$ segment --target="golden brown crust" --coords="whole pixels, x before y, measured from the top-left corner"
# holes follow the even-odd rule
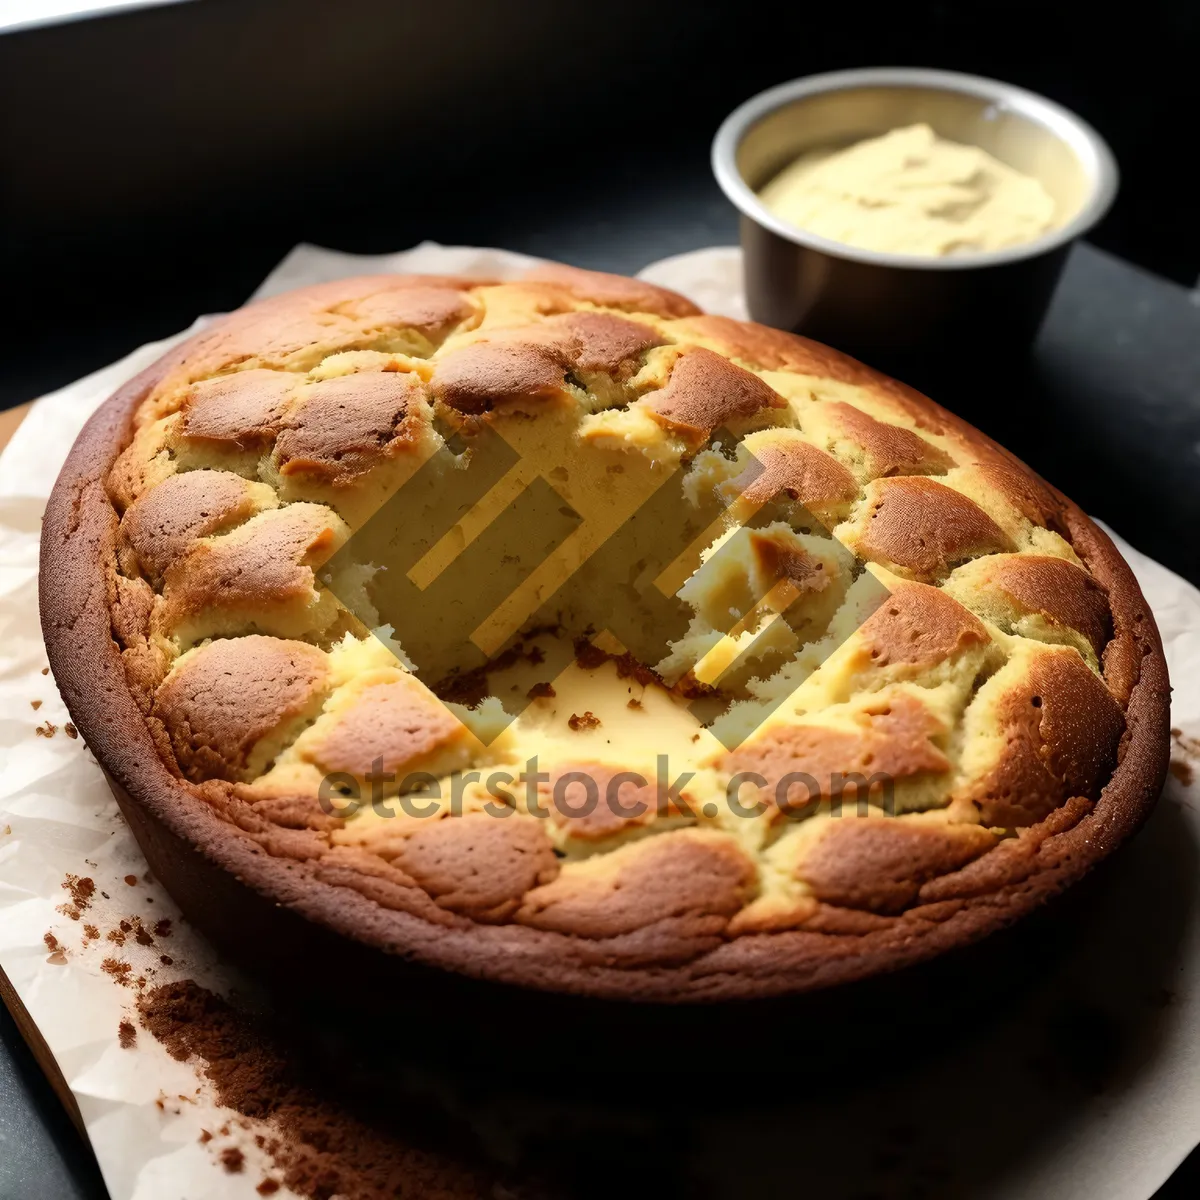
[[[451,816],[418,829],[428,845],[403,837],[389,843],[391,858],[330,842],[342,827],[306,794],[263,794],[250,784],[180,782],[166,726],[172,683],[157,684],[148,630],[200,609],[228,612],[227,593],[250,566],[252,607],[303,594],[296,580],[338,540],[336,517],[306,525],[303,502],[253,516],[226,531],[183,520],[136,545],[119,527],[118,506],[166,485],[149,439],[129,454],[135,415],[144,430],[177,406],[190,384],[232,367],[303,372],[341,349],[394,351],[395,325],[380,339],[358,303],[368,296],[411,289],[412,284],[357,280],[263,303],[177,350],[103,407],[76,444],[48,507],[43,538],[43,621],[55,676],[80,731],[100,758],[153,866],[203,929],[235,950],[247,911],[295,961],[318,930],[336,932],[365,973],[377,969],[380,949],[459,972],[533,987],[660,1000],[702,1000],[806,990],[897,967],[977,938],[1027,911],[1074,880],[1134,830],[1150,809],[1165,770],[1167,685],[1158,635],[1130,572],[1100,530],[1032,473],[945,411],[844,357],[781,334],[797,361],[824,363],[816,375],[868,390],[873,420],[921,429],[1029,522],[1062,535],[1095,586],[1037,609],[1097,644],[1100,594],[1111,612],[1102,683],[1073,648],[1015,638],[1005,666],[972,697],[966,710],[1013,748],[957,789],[939,834],[930,816],[846,819],[810,847],[799,880],[818,894],[802,927],[741,936],[729,924],[756,895],[757,865],[737,839],[710,828],[635,829],[639,840],[563,865],[553,880],[543,829],[524,817]],[[946,714],[918,701],[912,688],[861,703],[856,732],[842,718],[824,726],[848,742],[784,733],[823,725],[820,716],[773,734],[774,777],[805,761],[818,772],[894,765],[902,781],[949,777]],[[861,639],[888,664],[952,662],[980,645],[980,624],[940,590],[896,586],[901,611],[869,622]],[[940,579],[963,553],[1045,557],[1016,526],[1001,528],[971,497],[918,475],[869,482],[868,497],[916,486],[928,529],[942,491],[952,527],[917,566],[898,568]],[[245,723],[246,742],[218,729],[212,754],[229,770],[263,752],[284,713],[305,708],[297,690]],[[480,318],[476,281],[421,281],[420,285],[466,297],[447,319],[464,326]],[[411,749],[360,741],[340,759],[357,774],[381,758],[413,762]],[[237,534],[299,508],[296,535],[277,538],[279,554]],[[338,705],[322,714],[297,751],[306,762],[349,710]],[[994,835],[954,817],[966,803],[982,822],[1020,831],[988,848]],[[606,307],[653,315],[637,285]],[[168,576],[163,596],[124,569],[153,576],[156,562]],[[494,863],[481,880],[460,871],[467,860]],[[177,663],[179,678],[220,640]],[[647,351],[639,348],[617,366],[627,377]],[[138,704],[165,696],[159,715],[144,716]],[[482,834],[484,820],[522,832]],[[195,578],[178,567],[200,553]],[[225,904],[230,879],[248,882]],[[537,311],[569,313],[558,300]],[[664,345],[681,335],[663,324]]]
[[[913,582],[902,582],[892,588],[889,597],[859,628],[864,652],[877,667],[884,667],[897,663],[928,665],[953,659],[966,647],[985,644],[990,639],[982,622],[940,589]]]
[[[857,497],[859,489],[853,474],[833,456],[788,431],[766,431],[755,440],[752,460],[741,474],[734,478],[728,488],[729,493],[749,509],[757,508],[783,492],[820,517],[846,507]]]
[[[981,507],[968,497],[932,479],[918,476],[879,480],[868,489],[868,516],[855,548],[866,559],[908,571],[919,578],[931,580],[944,576],[953,566],[969,557],[1014,549],[1010,539]]]
[[[258,514],[229,534],[195,543],[187,554],[167,568],[164,581],[163,623],[169,631],[211,610],[239,613],[262,612],[264,626],[271,623],[270,611],[283,605],[308,603],[315,595],[315,568],[336,549],[340,536],[341,522],[322,506],[300,503]]]
[[[352,482],[419,439],[423,415],[424,389],[419,377],[411,373],[390,371],[365,371],[319,381],[302,389],[295,409],[281,428],[275,443],[275,459],[282,476],[307,475],[339,486]]]
[[[445,708],[405,678],[371,684],[362,688],[338,715],[338,720],[312,743],[309,754],[327,772],[343,772],[362,778],[379,771],[393,775],[416,770],[434,753],[461,737],[462,726]]]
[[[411,328],[427,333],[442,333],[472,317],[475,308],[462,289],[415,282],[407,286],[387,288],[345,301],[341,307],[347,314],[368,325],[380,328]]]
[[[552,824],[571,838],[584,842],[599,842],[619,834],[644,827],[659,818],[692,815],[692,798],[686,790],[680,793],[679,801],[659,797],[656,783],[633,771],[622,771],[600,762],[581,762],[561,766],[536,783],[539,799]]]
[[[526,272],[523,279],[535,282],[552,284],[576,299],[589,302],[597,306],[632,312],[645,312],[668,318],[696,314],[699,310],[683,296],[640,280],[556,264],[548,263]]]
[[[754,877],[754,867],[732,838],[681,830],[629,845],[600,860],[580,865],[527,894],[516,919],[534,927],[593,939],[612,938],[667,921],[679,922],[683,938],[717,936],[734,913],[743,906]]]
[[[492,343],[480,341],[456,350],[436,363],[430,388],[438,400],[466,414],[477,414],[491,411],[496,406],[521,400],[554,398],[565,393],[567,365],[556,346],[506,341]]]
[[[644,323],[601,312],[563,313],[549,318],[544,325],[550,336],[556,340],[572,365],[582,372],[604,372],[623,378],[633,373],[646,351],[665,343],[657,330]]]
[[[783,398],[759,378],[709,350],[695,348],[680,355],[665,387],[651,394],[648,400],[648,407],[653,416],[669,429],[683,436],[689,444],[702,445],[714,431],[733,419],[753,417],[765,409],[785,407]]]
[[[403,345],[411,316],[421,321],[415,330],[428,348],[429,316],[444,313],[444,305],[432,312],[427,298],[413,307],[401,301],[387,319],[385,312],[394,295],[430,286],[441,292],[448,290],[462,294],[489,281],[417,276],[363,276],[311,286],[254,303],[217,322],[192,339],[185,354],[173,356],[174,361],[145,399],[156,407],[195,380],[213,377],[234,369],[241,371],[258,367],[303,370],[324,356],[353,347],[385,348],[397,336]]]
[[[885,783],[899,781],[929,773],[939,774],[949,771],[950,761],[931,739],[945,731],[937,716],[912,695],[903,694],[866,705],[856,717],[856,729],[849,731],[812,722],[773,727],[723,758],[723,765],[730,774],[751,774],[766,804],[785,809],[790,815],[815,810],[819,800],[879,800],[879,791]]]
[[[865,468],[871,477],[878,478],[895,475],[936,473],[950,466],[953,461],[950,456],[910,430],[898,425],[882,422],[849,404],[834,402],[826,405],[825,409],[844,436],[856,443],[863,451]]]
[[[1048,485],[1005,453],[997,451],[988,459],[976,462],[975,469],[986,484],[1002,496],[1030,522],[1060,532],[1064,531],[1064,506]]]
[[[1108,600],[1103,588],[1082,568],[1064,559],[1033,555],[1012,556],[996,556],[983,575],[984,581],[1002,591],[1025,613],[1037,613],[1052,623],[1081,632],[1099,655],[1111,638],[1112,626]]]
[[[181,661],[157,690],[152,714],[167,730],[181,774],[196,783],[209,779],[239,779],[247,766],[254,747],[281,725],[301,714],[326,685],[328,673],[324,654],[308,644],[257,635],[211,642]]]
[[[1034,657],[1027,671],[994,701],[995,716],[1002,731],[1005,751],[993,769],[963,792],[962,797],[976,808],[983,825],[1012,828],[1035,825],[1073,796],[1094,800],[1116,761],[1126,722],[1118,703],[1073,650],[1046,650]]]
[[[133,551],[138,568],[152,578],[161,577],[170,565],[189,551],[200,538],[224,531],[242,522],[258,509],[245,479],[231,472],[216,470],[198,470],[170,476],[131,505],[122,517],[121,532],[127,546]]]
[[[241,448],[260,448],[270,443],[282,424],[290,398],[299,381],[289,373],[257,368],[202,380],[192,385],[182,401],[182,433],[185,437],[218,445],[231,444]]]
[[[507,921],[532,889],[549,884],[559,872],[559,864],[539,822],[515,816],[500,819],[481,813],[431,822],[406,839],[393,863],[428,892],[439,906],[481,921]]]
[[[927,822],[901,822],[885,817],[857,817],[829,823],[798,865],[798,874],[819,900],[832,905],[886,914],[903,912],[917,898],[923,885],[932,879],[957,871],[995,846],[995,836],[984,828],[963,824],[955,825]]]

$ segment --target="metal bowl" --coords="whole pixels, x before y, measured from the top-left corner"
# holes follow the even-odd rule
[[[767,90],[740,106],[722,124],[712,144],[712,164],[719,185],[740,212],[747,304],[754,320],[816,338],[883,366],[896,368],[1022,349],[1032,341],[1044,316],[1071,244],[1100,220],[1112,202],[1119,182],[1116,164],[1106,143],[1087,123],[1054,102],[1011,85],[972,75],[926,69],[876,68],[813,75]],[[830,240],[780,220],[762,204],[755,192],[804,151],[848,144],[916,122],[926,122],[942,137],[981,147],[1005,163],[1040,180],[1058,204],[1059,226],[1033,241],[1001,250],[937,258],[866,250]]]

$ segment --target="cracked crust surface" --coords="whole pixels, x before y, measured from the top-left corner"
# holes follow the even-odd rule
[[[1138,826],[1158,794],[1167,756],[1167,680],[1156,628],[1131,573],[1102,532],[1033,473],[946,410],[832,350],[774,330],[699,314],[687,300],[638,281],[549,266],[516,283],[401,276],[343,280],[254,305],[202,332],[110,399],[80,436],[50,500],[43,541],[43,622],[56,681],[145,845],[158,835],[200,852],[187,869],[245,879],[269,916],[279,904],[356,945],[471,975],[545,989],[666,1001],[768,995],[829,985],[918,961],[1011,921],[1080,876]],[[742,615],[777,581],[831,652],[730,751],[704,741],[687,764],[695,779],[662,805],[648,763],[607,747],[608,717],[587,722],[526,800],[518,768],[506,802],[464,784],[460,811],[423,818],[344,817],[317,798],[322,772],[369,780],[371,771],[460,779],[497,761],[403,663],[374,653],[372,635],[321,586],[317,573],[370,511],[374,487],[391,487],[440,443],[439,422],[527,422],[554,413],[604,449],[684,471],[737,518],[770,526],[716,545],[717,584],[698,571],[681,592],[700,614],[732,604]],[[634,715],[653,721],[682,701],[663,672],[621,677]],[[761,801],[751,818],[706,810],[742,774],[739,802]],[[585,783],[555,807],[557,784],[579,774],[617,805],[590,806]],[[869,575],[891,595],[853,620],[856,590]],[[771,677],[766,667],[737,694],[767,703]],[[534,709],[558,704],[549,683],[537,685]],[[585,669],[618,675],[603,654]],[[684,680],[702,693],[699,659]]]

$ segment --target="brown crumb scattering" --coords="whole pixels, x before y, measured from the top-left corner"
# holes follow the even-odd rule
[[[233,1174],[242,1172],[244,1168],[245,1158],[243,1151],[236,1147],[227,1147],[220,1152],[219,1158],[226,1172]]]
[[[104,960],[100,968],[123,986],[130,986],[129,976],[132,969],[131,964],[110,957]]]
[[[590,641],[582,639],[576,641],[574,646],[576,664],[583,670],[595,670],[604,664],[610,657],[608,653],[602,649],[593,645]]]
[[[548,682],[538,682],[528,689],[527,696],[530,700],[535,700],[545,698],[552,698],[556,696],[556,692],[552,684]]]
[[[78,739],[78,732],[76,727],[70,722],[66,722],[63,728],[65,733],[70,739]]]
[[[583,731],[598,728],[601,724],[601,720],[588,710],[581,714],[572,714],[568,721],[569,728],[573,731]]]
[[[265,1179],[259,1194],[271,1195],[285,1187],[312,1200],[344,1195],[360,1200],[395,1200],[395,1196],[437,1196],[441,1200],[463,1200],[497,1194],[496,1177],[466,1164],[462,1151],[443,1151],[413,1140],[412,1121],[396,1120],[393,1133],[356,1115],[353,1106],[327,1094],[301,1075],[297,1057],[275,1034],[190,980],[159,986],[138,999],[141,1023],[177,1061],[193,1061],[213,1087],[218,1104],[241,1113],[240,1128],[251,1130],[250,1121],[267,1124],[271,1135],[264,1144],[280,1180]],[[227,1170],[242,1170],[245,1155],[231,1147],[218,1156]],[[227,1123],[219,1136],[230,1135]]]
[[[631,697],[627,702],[627,707],[633,710],[642,710],[644,707],[643,702],[639,699]]]
[[[89,877],[83,877],[67,874],[62,882],[61,887],[68,892],[71,898],[70,903],[58,907],[58,911],[74,920],[80,920],[82,913],[88,909],[96,891],[94,881]]]
[[[57,731],[57,725],[47,721],[35,728],[35,734],[41,737],[52,738]]]
[[[85,940],[97,940],[100,936],[100,932],[98,926],[91,924],[84,924],[84,930]]]
[[[36,711],[42,706],[43,702],[41,699],[35,699],[30,702],[32,708]]]
[[[44,943],[49,951],[54,952],[60,950],[60,945],[55,935],[48,931],[43,936]]]
[[[124,1049],[131,1049],[136,1043],[137,1030],[133,1023],[128,1020],[123,1020],[119,1023],[118,1030],[119,1045]]]

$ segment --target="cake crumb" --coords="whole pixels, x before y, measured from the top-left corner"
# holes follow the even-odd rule
[[[169,956],[164,954],[160,956],[160,962],[165,966],[169,966],[173,965],[173,959]]]
[[[556,695],[556,691],[551,683],[547,682],[538,682],[528,689],[527,693],[527,699],[534,700],[545,698],[554,698]]]
[[[44,737],[48,739],[53,737],[57,731],[57,726],[51,722],[47,721],[35,728],[35,733],[37,736]]]
[[[597,717],[589,709],[582,714],[572,714],[568,721],[569,728],[573,731],[585,731],[600,727],[602,721]]]
[[[220,1161],[226,1172],[233,1174],[242,1172],[244,1168],[245,1157],[243,1151],[236,1147],[226,1147],[219,1155]]]
[[[438,1188],[416,1188],[413,1193],[458,1196],[497,1195],[496,1179],[478,1167],[405,1139],[403,1121],[395,1131],[378,1128],[355,1115],[338,1094],[315,1090],[308,1080],[297,1074],[293,1048],[275,1032],[190,980],[158,987],[137,1000],[142,1027],[162,1044],[177,1062],[193,1061],[212,1087],[216,1102],[239,1113],[213,1136],[229,1139],[233,1125],[246,1134],[266,1133],[264,1150],[272,1161],[258,1186],[260,1195],[274,1195],[285,1187],[297,1195],[318,1200],[334,1195],[356,1196],[362,1200],[392,1200],[398,1179],[437,1182]],[[245,1170],[245,1154],[228,1145],[215,1157],[229,1170]]]
[[[85,943],[92,940],[97,940],[101,936],[97,925],[91,924],[84,924],[84,937]]]
[[[43,702],[41,699],[35,699],[30,701],[32,708],[36,711],[42,706]]]
[[[161,938],[165,938],[171,936],[172,923],[170,919],[164,918],[158,920],[153,927],[153,931],[156,937]]]
[[[78,739],[78,732],[73,723],[68,722],[63,725],[64,732],[70,739]]]
[[[120,1047],[124,1049],[130,1049],[136,1044],[137,1029],[128,1019],[120,1021],[118,1028],[118,1038]]]
[[[581,639],[575,643],[576,663],[582,670],[596,670],[609,660],[609,656],[605,651],[585,640]]]
[[[48,675],[50,671],[49,667],[46,667],[41,670],[41,674],[44,676]]]
[[[67,960],[65,950],[56,937],[52,933],[46,932],[43,939],[47,948],[50,952],[46,960],[49,964],[58,966],[66,964]]]
[[[101,965],[101,969],[123,986],[130,986],[129,976],[132,969],[131,964],[111,957],[105,959]]]
[[[88,909],[96,891],[94,881],[89,877],[81,877],[68,873],[60,886],[70,894],[71,902],[58,907],[58,911],[73,920],[80,920],[82,913]]]
[[[137,876],[132,874],[128,874],[124,876],[124,881],[127,885],[132,887],[137,885],[138,881]]]
[[[631,697],[627,702],[627,708],[634,710],[640,710],[644,709],[644,703],[639,699]]]
[[[206,1129],[202,1129],[200,1133],[198,1141],[203,1145],[209,1143],[213,1138],[213,1134]]]

